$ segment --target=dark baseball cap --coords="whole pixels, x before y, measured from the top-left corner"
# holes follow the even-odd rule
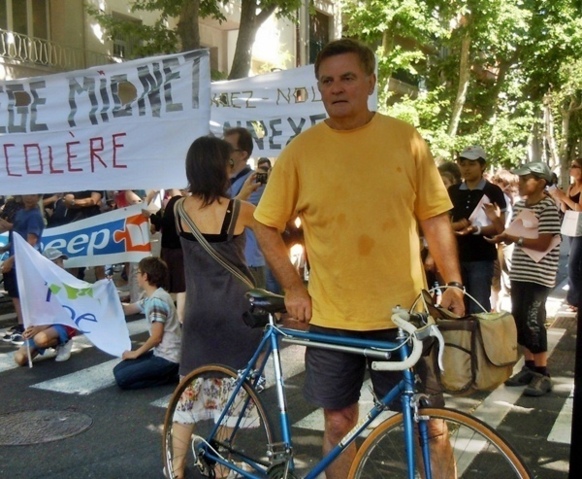
[[[529,162],[511,171],[516,175],[521,176],[531,174],[539,178],[545,179],[548,184],[552,183],[552,175],[551,171],[546,163],[542,162]]]

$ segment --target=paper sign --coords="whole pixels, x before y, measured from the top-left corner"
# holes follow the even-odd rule
[[[483,195],[483,196],[471,214],[469,218],[468,218],[472,225],[483,227],[487,226],[491,224],[491,222],[484,210],[484,205],[491,204],[491,202],[487,195]]]
[[[506,229],[505,233],[512,236],[534,239],[538,238],[539,234],[538,231],[539,221],[532,210],[525,209],[521,211]]]

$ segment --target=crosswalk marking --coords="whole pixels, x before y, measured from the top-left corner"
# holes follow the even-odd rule
[[[82,370],[32,385],[33,388],[68,394],[88,395],[108,387],[115,386],[112,369],[121,359],[115,358]],[[517,409],[516,404],[524,388],[509,388],[502,385],[490,394],[482,401],[472,401],[471,398],[447,396],[447,406],[461,410],[468,410],[467,401],[471,402],[470,407],[472,414],[494,428],[500,424],[508,413]],[[573,392],[564,404],[549,436],[548,441],[566,444],[570,444]],[[304,371],[304,346],[290,345],[281,349],[281,357],[286,380]],[[318,409],[296,422],[293,426],[316,431],[323,431],[323,411]],[[363,388],[359,406],[361,418],[368,412],[372,404],[371,385],[366,382]],[[565,333],[565,329],[552,328],[548,329],[548,355],[551,355],[560,340]],[[13,352],[0,354],[0,373],[19,367],[13,361]],[[148,329],[147,319],[143,318],[127,324],[131,336],[143,333]],[[85,336],[74,337],[73,354],[78,354],[81,350],[94,347]],[[150,404],[156,407],[166,408],[171,395],[166,395]],[[272,367],[269,363],[266,373],[267,388],[274,386],[274,376]],[[562,381],[564,386],[570,384],[568,379],[555,375],[553,378],[557,388]],[[392,413],[387,413],[375,421],[369,429],[370,430]],[[516,366],[514,371],[518,371],[523,366],[523,358]]]
[[[472,414],[486,423],[494,429],[498,426],[520,397],[523,391],[524,387],[508,387],[501,385],[486,397]],[[559,341],[566,332],[564,329],[553,328],[548,330],[548,357],[552,354]],[[514,367],[514,372],[519,371],[523,365],[523,358]],[[456,407],[455,400],[463,398],[453,398],[453,402],[449,403],[452,407]]]
[[[92,379],[96,381],[95,388],[90,388],[85,380],[83,371],[79,371],[81,381],[84,385],[78,388],[68,386],[66,381],[70,380],[74,382],[78,381],[77,373],[71,374],[31,386],[41,389],[46,389],[58,392],[84,394],[89,394],[114,384],[110,381],[104,381],[100,379],[98,375],[100,371],[108,375],[107,368],[112,368],[114,364],[120,360],[118,359],[104,363],[106,366],[99,365],[89,368]],[[0,373],[10,370],[20,367],[14,361],[13,352],[8,352],[0,354]],[[144,318],[127,323],[128,329],[130,336],[140,334],[148,330],[148,324],[147,319]],[[73,337],[73,342],[72,357],[81,350],[94,347],[92,343],[84,335]],[[114,377],[109,374],[112,381]]]
[[[34,388],[69,394],[88,395],[108,387],[113,386],[115,382],[112,370],[115,365],[122,359],[116,358],[76,372],[39,383],[32,386]],[[130,336],[136,335],[148,330],[148,324],[147,319],[143,318],[127,324]],[[79,348],[92,347],[90,341],[84,336],[73,338],[75,342],[75,350],[79,344]]]
[[[572,385],[571,393],[565,402],[560,412],[548,437],[548,441],[566,444],[570,444],[571,440],[571,433],[573,409],[574,386]]]
[[[69,394],[88,395],[115,384],[112,370],[115,365],[120,362],[120,359],[114,359],[76,372],[32,385],[31,387],[44,390]]]

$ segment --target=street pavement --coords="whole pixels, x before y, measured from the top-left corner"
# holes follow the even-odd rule
[[[166,404],[174,387],[168,386],[137,391],[122,391],[116,388],[111,370],[118,360],[96,350],[83,336],[74,338],[73,354],[69,362],[57,363],[50,359],[34,363],[33,368],[17,368],[11,359],[16,346],[0,341],[0,425],[0,469],[0,478],[47,479],[92,478],[162,478],[161,432]],[[574,314],[565,312],[562,303],[565,295],[563,267],[560,282],[548,301],[550,354],[549,367],[554,383],[554,392],[539,399],[522,396],[523,388],[509,388],[502,386],[489,393],[479,393],[466,397],[447,397],[447,406],[471,413],[488,423],[510,442],[524,459],[536,477],[544,479],[564,479],[568,478],[570,432],[573,392],[576,322]],[[301,393],[303,374],[303,349],[297,345],[284,348],[284,363],[290,413],[299,467],[304,470],[317,460],[321,446],[322,412],[303,401]],[[134,346],[147,338],[147,325],[143,316],[128,317],[128,325]],[[13,318],[8,302],[0,302],[0,330],[10,325]],[[275,406],[274,391],[269,387],[262,395],[273,415]],[[28,445],[5,445],[15,442],[14,428],[23,434],[17,438]],[[363,408],[370,400],[369,393],[364,390],[361,404]]]

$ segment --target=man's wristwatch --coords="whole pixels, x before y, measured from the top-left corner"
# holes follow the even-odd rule
[[[519,247],[523,247],[524,243],[524,239],[523,237],[519,237],[516,243]]]

